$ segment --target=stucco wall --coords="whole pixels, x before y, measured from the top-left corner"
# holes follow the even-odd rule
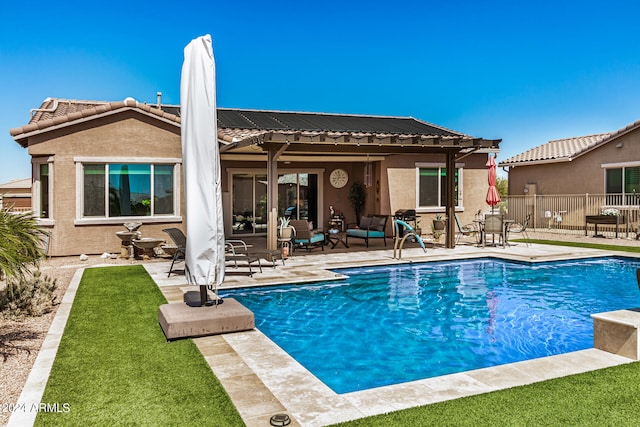
[[[76,213],[76,170],[75,157],[119,157],[130,159],[138,157],[152,158],[181,158],[181,152],[179,128],[169,125],[159,125],[157,120],[152,122],[144,115],[129,112],[92,121],[87,124],[47,133],[45,138],[34,138],[29,141],[28,152],[33,157],[45,157],[55,154],[53,158],[53,216],[54,226],[50,228],[51,233],[49,255],[54,256],[76,255],[81,253],[90,254],[97,254],[105,252],[119,253],[121,242],[114,232],[126,230],[121,224],[109,225],[75,225]],[[156,223],[143,225],[140,230],[145,237],[158,237],[168,239],[168,235],[160,230],[169,226],[181,226],[180,223]]]
[[[385,161],[382,176],[389,188],[384,188],[383,199],[388,198],[388,204],[390,208],[390,213],[394,214],[398,209],[415,209],[417,204],[416,195],[416,163],[438,163],[444,165],[445,159],[444,155],[404,156],[391,156]],[[487,154],[476,154],[467,157],[456,163],[463,168],[462,193],[462,207],[455,210],[462,224],[470,223],[474,218],[478,209],[485,210],[489,207],[485,203],[487,188],[487,170],[485,166],[487,159]],[[428,231],[431,219],[435,218],[437,213],[444,214],[444,208],[436,212],[418,212],[422,228],[426,226]]]
[[[605,171],[601,164],[640,162],[640,130],[636,130],[611,141],[604,145],[582,155],[569,162],[560,162],[537,165],[510,167],[509,172],[509,194],[516,195],[525,195],[524,189],[531,184],[535,184],[535,193],[540,195],[563,194],[603,194],[605,190]]]

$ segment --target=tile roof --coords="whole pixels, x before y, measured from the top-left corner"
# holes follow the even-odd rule
[[[553,140],[524,152],[511,157],[499,163],[499,166],[513,166],[570,161],[631,131],[640,127],[640,120],[613,132]]]
[[[467,146],[476,146],[479,141],[483,141],[495,149],[501,140],[486,141],[410,117],[371,116],[253,110],[227,109],[217,109],[219,139],[223,144],[250,143],[261,143],[269,135],[275,133],[300,136],[338,138],[346,135],[357,140],[368,137],[383,138],[394,137],[403,143],[410,139],[415,143],[438,145],[445,141],[466,141]],[[10,133],[21,145],[26,146],[28,137],[43,132],[100,116],[112,114],[129,109],[135,109],[180,127],[180,107],[171,105],[149,105],[130,98],[117,102],[87,101],[47,98],[39,108],[31,110],[30,122],[23,126],[10,129]]]
[[[32,185],[32,181],[31,178],[25,178],[21,179],[15,179],[5,183],[0,184],[0,190],[5,189],[30,189]]]

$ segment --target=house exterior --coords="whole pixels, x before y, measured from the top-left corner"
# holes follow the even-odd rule
[[[509,196],[533,195],[606,194],[611,205],[637,205],[636,194],[640,193],[640,120],[614,132],[554,140],[531,149],[500,162],[499,167],[508,168]]]
[[[358,222],[347,198],[353,182],[363,183],[367,196],[364,214],[392,214],[399,209],[414,209],[425,218],[454,209],[463,220],[471,220],[476,210],[483,206],[486,192],[486,164],[488,153],[498,152],[500,141],[477,138],[412,118],[225,109],[218,110],[218,141],[221,155],[223,206],[227,236],[268,235],[268,212],[311,220],[316,227],[327,227],[330,207],[344,213],[345,222]],[[32,191],[33,209],[41,225],[48,227],[51,234],[49,256],[119,252],[121,243],[115,232],[124,230],[123,222],[142,221],[140,230],[145,237],[167,237],[161,229],[176,226],[185,230],[179,106],[140,103],[130,98],[118,102],[84,101],[48,98],[32,113],[28,124],[9,130],[15,141],[28,150],[32,160]],[[455,172],[447,176],[447,169]]]
[[[31,211],[31,178],[26,178],[22,179],[16,179],[6,183],[0,184],[0,209],[8,209],[14,212],[20,212]]]

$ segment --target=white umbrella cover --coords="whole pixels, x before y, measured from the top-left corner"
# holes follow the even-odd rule
[[[193,40],[185,47],[180,91],[182,154],[184,175],[187,235],[185,254],[187,284],[205,286],[215,286],[217,295],[217,287],[224,279],[224,259],[225,239],[223,222],[220,163],[217,133],[217,124],[215,78],[215,68],[211,36],[205,35]]]

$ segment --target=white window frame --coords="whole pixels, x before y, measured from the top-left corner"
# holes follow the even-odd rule
[[[54,210],[54,193],[53,189],[54,175],[54,159],[53,155],[48,157],[36,158],[32,158],[32,175],[34,178],[32,193],[32,211],[36,219],[37,224],[43,226],[51,226],[55,225],[55,222],[53,214]],[[49,212],[47,217],[40,217],[41,211],[41,194],[43,190],[48,191],[49,207]],[[40,172],[40,166],[44,164],[48,164],[48,186],[46,190],[42,188]]]
[[[419,206],[420,194],[420,169],[425,168],[431,168],[446,169],[446,164],[442,162],[415,163],[415,184],[416,191],[415,195],[416,213],[441,213],[445,212],[446,206]],[[456,163],[455,167],[458,171],[458,205],[454,207],[456,211],[464,211],[463,193],[464,195],[463,186],[463,179],[464,163]],[[441,200],[441,195],[442,189],[440,186],[440,180],[438,180],[438,191],[437,200]],[[440,172],[439,170],[438,176],[440,176]]]
[[[182,222],[182,218],[180,214],[181,198],[180,199],[181,177],[181,169],[182,159],[178,158],[146,158],[102,157],[74,157],[76,172],[76,211],[74,225],[107,224],[121,224],[125,222],[135,221],[145,224],[153,223]],[[174,189],[174,215],[134,216],[130,216],[108,217],[108,195],[105,191],[105,217],[83,217],[84,195],[84,173],[83,164],[105,164],[105,180],[108,180],[108,164],[147,164],[151,165],[151,173],[153,177],[153,164],[174,165],[173,187]],[[151,192],[153,197],[153,185],[151,185]],[[105,182],[105,188],[108,188],[108,182]]]

